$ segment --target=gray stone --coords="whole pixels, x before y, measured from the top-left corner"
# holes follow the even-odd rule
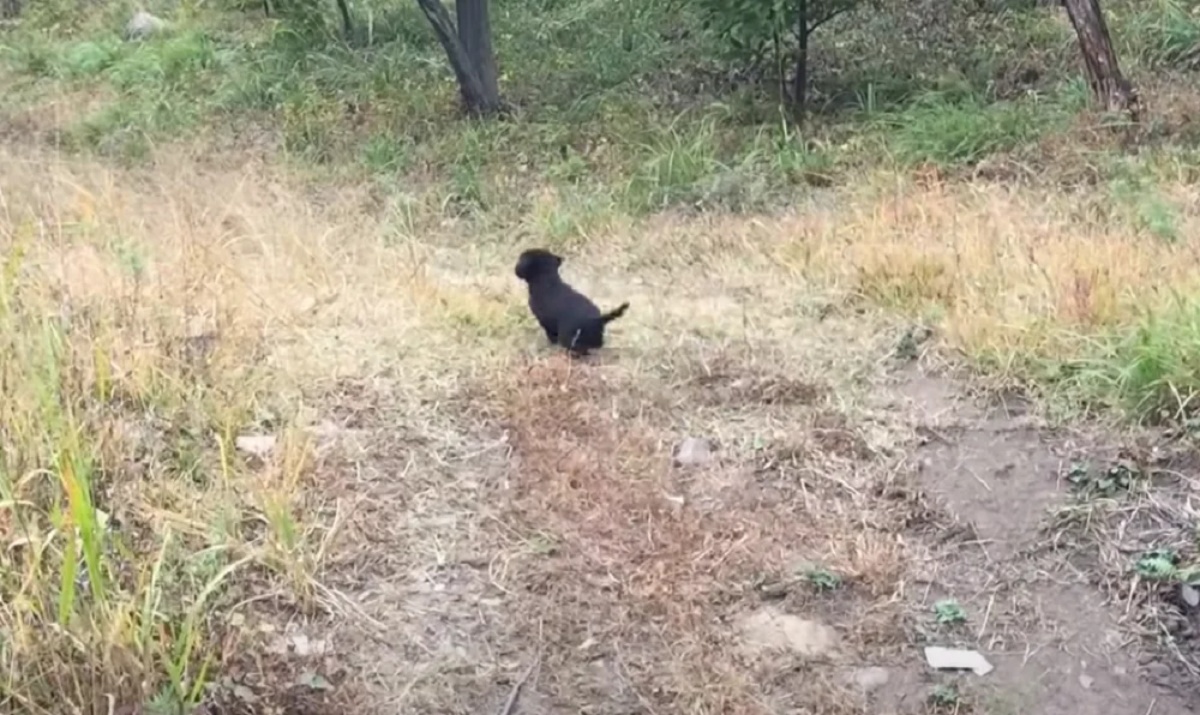
[[[713,458],[713,451],[711,443],[706,439],[688,436],[676,448],[674,459],[676,464],[680,466],[702,466],[710,463]]]
[[[870,693],[884,687],[889,682],[890,676],[890,672],[885,667],[865,667],[856,669],[852,675],[853,682],[861,689],[863,693]]]
[[[1200,606],[1200,590],[1189,584],[1181,584],[1181,597],[1188,607],[1193,608]]]
[[[235,446],[238,450],[263,459],[270,455],[276,444],[276,438],[271,435],[241,435],[235,438]]]
[[[165,31],[168,26],[167,22],[141,9],[134,14],[125,27],[124,37],[127,41],[142,40]]]

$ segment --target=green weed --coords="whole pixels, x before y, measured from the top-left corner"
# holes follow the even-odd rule
[[[911,107],[880,119],[887,132],[886,143],[897,160],[904,165],[932,164],[944,167],[974,164],[987,156],[1033,142],[1059,125],[1063,115],[1056,107],[1028,102],[999,102],[988,104],[972,96],[956,99],[934,94],[925,96]]]
[[[1133,57],[1147,67],[1155,68],[1164,67],[1194,68],[1200,60],[1200,18],[1195,13],[1194,8],[1173,0],[1152,0],[1121,9],[1126,28],[1117,37],[1121,43],[1122,54]]]
[[[963,704],[963,698],[957,687],[951,684],[942,684],[934,687],[930,694],[929,699],[930,704],[940,711],[948,709],[957,712]]]
[[[815,568],[807,570],[804,574],[805,579],[818,591],[830,591],[835,590],[842,585],[842,580],[841,576],[824,568]]]
[[[1080,463],[1074,463],[1068,472],[1067,479],[1075,490],[1084,498],[1091,498],[1097,496],[1111,498],[1121,493],[1129,491],[1135,484],[1140,474],[1132,464],[1122,463],[1113,464],[1101,474],[1093,474],[1087,465]]]
[[[935,603],[933,609],[937,623],[943,625],[956,625],[966,622],[966,613],[957,601],[953,599],[945,599]]]
[[[1134,572],[1143,579],[1156,582],[1168,582],[1196,586],[1200,586],[1200,564],[1194,564],[1186,566],[1180,566],[1181,558],[1177,552],[1171,549],[1156,549],[1142,553],[1134,564]]]
[[[1065,378],[1067,390],[1084,397],[1126,411],[1134,418],[1151,422],[1185,420],[1196,411],[1195,399],[1200,390],[1200,304],[1185,296],[1178,296],[1166,309],[1146,313],[1137,325],[1086,341],[1091,356],[1079,361]]]

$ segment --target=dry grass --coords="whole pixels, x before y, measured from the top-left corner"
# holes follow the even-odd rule
[[[54,712],[65,702],[85,711],[111,695],[122,701],[199,699],[211,675],[257,646],[230,615],[262,609],[300,619],[345,603],[324,584],[328,568],[371,556],[370,527],[340,531],[348,506],[359,497],[316,456],[310,427],[342,405],[374,404],[371,392],[388,392],[387,407],[372,408],[378,434],[427,419],[444,432],[477,430],[437,401],[469,385],[490,428],[506,427],[513,443],[512,485],[488,534],[516,555],[497,582],[514,595],[512,633],[546,643],[545,666],[561,666],[580,682],[541,683],[541,691],[574,705],[605,698],[675,712],[766,711],[789,694],[791,704],[850,711],[855,700],[839,685],[838,662],[799,691],[741,654],[730,626],[762,580],[786,579],[792,564],[816,563],[843,576],[847,598],[831,600],[803,588],[788,591],[786,605],[846,625],[848,653],[898,644],[907,634],[895,601],[907,578],[900,517],[872,502],[890,477],[883,459],[888,427],[862,422],[879,357],[900,337],[889,319],[863,307],[859,297],[928,314],[952,342],[974,353],[1068,357],[1081,347],[1077,337],[1129,321],[1195,286],[1198,270],[1187,245],[1152,239],[1102,211],[1106,196],[1098,193],[1050,196],[981,183],[867,188],[831,194],[827,205],[784,217],[667,216],[636,223],[582,217],[600,233],[571,255],[566,271],[605,304],[629,298],[633,309],[614,330],[615,363],[584,368],[549,357],[511,358],[536,342],[511,276],[512,239],[473,235],[471,226],[418,203],[402,224],[358,187],[323,187],[318,194],[276,168],[233,168],[183,154],[160,155],[152,169],[120,170],[6,146],[0,155],[0,243],[7,259],[0,298],[0,429],[7,448],[0,478],[0,663],[5,694],[27,712]],[[669,464],[672,445],[687,433],[716,439],[720,461],[700,475],[682,473]],[[233,448],[241,433],[278,434],[280,443],[261,463]],[[394,487],[395,510],[413,504],[416,486]],[[372,445],[377,459],[396,459],[401,440]],[[432,479],[421,482],[425,510],[439,508]],[[529,219],[535,237],[548,231],[544,214]],[[1190,235],[1195,217],[1184,215],[1180,235]],[[391,503],[373,504],[383,526]]]
[[[904,572],[903,547],[889,521],[870,505],[874,478],[837,453],[825,453],[813,424],[822,412],[812,389],[792,390],[810,399],[769,403],[732,395],[714,411],[706,368],[676,357],[668,379],[615,365],[606,377],[557,357],[512,369],[515,378],[497,396],[518,462],[505,531],[527,545],[525,557],[511,564],[505,586],[515,594],[527,638],[542,633],[547,667],[578,679],[543,687],[549,698],[578,706],[601,699],[668,712],[770,712],[782,702],[830,713],[855,711],[855,698],[835,666],[848,654],[880,656],[905,639],[896,600]],[[754,606],[761,585],[799,579],[778,592],[790,612],[821,613],[845,628],[846,649],[831,661],[808,665],[810,679],[802,686],[779,679],[776,665],[742,652],[732,623]],[[718,462],[695,471],[671,466],[670,453],[688,419],[702,435],[723,435]],[[830,600],[802,583],[806,563],[841,576],[840,592]],[[615,667],[616,683],[587,666],[599,659]],[[757,447],[748,438],[778,430],[783,434]],[[724,355],[752,371],[752,354]]]
[[[1076,357],[1083,346],[1079,337],[1137,322],[1146,311],[1170,307],[1179,295],[1189,295],[1200,282],[1194,245],[1164,241],[1138,229],[1104,188],[1049,194],[1038,190],[986,183],[920,185],[891,178],[867,182],[857,189],[833,195],[816,208],[773,218],[662,219],[620,242],[620,254],[646,260],[665,255],[723,270],[736,270],[723,262],[731,254],[750,261],[766,292],[796,291],[793,285],[769,285],[776,280],[800,281],[922,315],[942,328],[952,344],[974,354],[994,354],[1011,359],[1029,355],[1051,358]],[[1195,188],[1182,184],[1164,189],[1184,206],[1196,203]],[[1180,216],[1179,235],[1192,235],[1200,222],[1192,211]],[[611,251],[611,239],[604,241],[606,252]]]
[[[0,621],[5,694],[28,713],[105,707],[104,700],[169,703],[199,700],[211,675],[249,646],[231,616],[262,600],[305,611],[329,598],[317,580],[335,524],[312,480],[314,462],[296,391],[312,376],[337,374],[340,351],[322,344],[333,336],[302,330],[346,273],[330,281],[331,225],[255,171],[231,172],[167,160],[152,172],[122,172],[7,147],[1,181],[0,242],[5,248],[0,379],[3,386],[3,552]],[[275,435],[279,441],[265,460],[254,459],[234,448],[239,434]]]

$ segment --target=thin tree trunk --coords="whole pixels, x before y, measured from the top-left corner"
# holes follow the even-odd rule
[[[352,36],[353,26],[351,16],[348,7],[347,0],[337,0],[337,4],[343,23],[343,32],[346,39],[348,39]]]
[[[459,32],[441,0],[417,0],[418,4],[433,28],[446,54],[456,77],[466,112],[473,115],[487,115],[497,113],[502,107],[495,93],[489,95],[478,71],[460,38]]]
[[[489,0],[456,0],[456,13],[459,38],[473,67],[477,73],[483,93],[483,109],[486,114],[499,110],[501,106],[499,93],[497,65],[492,45],[489,11]]]
[[[790,98],[790,91],[788,85],[786,59],[787,59],[782,50],[782,40],[779,31],[772,32],[772,49],[774,64],[773,69],[775,73],[774,77],[777,82],[778,100],[781,106],[786,105]]]
[[[795,72],[793,79],[793,93],[794,109],[797,120],[801,120],[806,113],[807,97],[809,37],[811,33],[807,0],[798,0],[797,34],[798,43]]]
[[[461,42],[453,21],[441,0],[416,0],[419,6],[432,26],[439,41],[445,51],[459,86],[465,110],[471,114],[485,114],[485,94],[481,81],[470,60]]]
[[[1138,99],[1136,93],[1129,82],[1122,74],[1098,0],[1065,0],[1066,11],[1077,34],[1088,77],[1088,81],[1094,98],[1100,106],[1109,111],[1127,111],[1136,122]]]

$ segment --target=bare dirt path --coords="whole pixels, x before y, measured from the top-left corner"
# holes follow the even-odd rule
[[[918,483],[943,506],[952,522],[953,536],[939,543],[929,541],[926,556],[914,570],[923,584],[923,602],[955,596],[967,612],[985,614],[962,636],[971,646],[986,649],[998,669],[977,686],[990,712],[1109,713],[1193,711],[1198,702],[1185,686],[1166,690],[1143,677],[1162,669],[1122,623],[1129,615],[1129,603],[1110,603],[1098,589],[1100,566],[1083,555],[1062,517],[1078,508],[1068,477],[1078,464],[1090,461],[1102,470],[1120,462],[1113,440],[1079,430],[1046,431],[1018,398],[987,405],[964,396],[962,386],[948,379],[917,373],[904,376],[898,391],[914,407],[914,425],[921,439],[914,451]]]

